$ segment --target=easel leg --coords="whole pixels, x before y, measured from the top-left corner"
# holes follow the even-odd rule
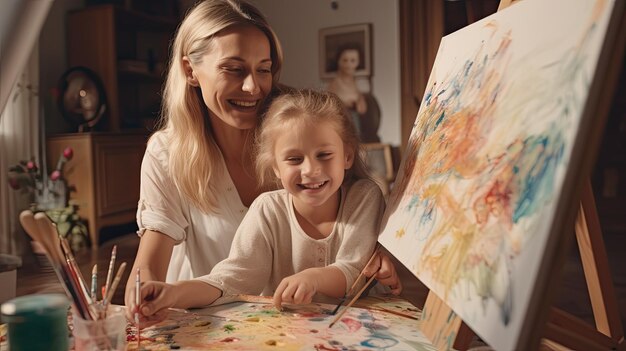
[[[422,314],[422,325],[421,330],[438,350],[467,350],[474,336],[473,332],[451,308],[441,299],[434,293],[430,291],[427,297]]]
[[[591,350],[595,349],[604,350],[609,349],[624,350],[626,346],[613,283],[611,278],[607,256],[592,189],[589,180],[585,185],[581,195],[581,202],[575,226],[576,236],[586,282],[591,302],[595,323],[595,329],[575,317],[557,309],[553,309],[546,332],[546,338],[565,346],[578,348],[585,342],[585,349]]]
[[[603,239],[591,185],[588,181],[581,196],[581,204],[575,227],[576,235],[584,272],[589,292],[593,312],[597,330],[617,341],[624,339],[624,333],[618,310],[617,302]]]

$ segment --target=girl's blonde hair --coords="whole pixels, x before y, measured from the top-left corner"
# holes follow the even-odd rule
[[[261,127],[257,130],[256,141],[256,154],[255,165],[260,184],[265,187],[269,187],[271,183],[280,183],[280,180],[276,178],[273,169],[276,164],[274,153],[275,142],[282,133],[290,132],[284,128],[292,128],[295,124],[287,122],[296,122],[299,127],[313,128],[321,123],[327,122],[331,124],[344,143],[344,149],[354,153],[354,161],[352,167],[348,170],[344,179],[344,183],[352,180],[364,178],[371,179],[364,162],[361,150],[359,137],[355,126],[349,113],[342,102],[334,93],[309,89],[289,91],[274,99],[265,115]]]
[[[198,3],[189,11],[179,27],[171,48],[171,58],[163,95],[163,100],[160,123],[169,140],[169,173],[180,190],[195,206],[207,213],[216,209],[216,193],[220,190],[215,188],[215,179],[221,171],[220,151],[213,137],[208,119],[208,110],[202,98],[200,88],[188,85],[182,58],[187,55],[192,65],[201,63],[203,57],[207,52],[214,37],[224,30],[234,26],[249,25],[254,26],[263,32],[269,40],[272,65],[273,85],[276,86],[283,60],[282,48],[277,37],[265,18],[257,8],[242,0],[205,0]]]

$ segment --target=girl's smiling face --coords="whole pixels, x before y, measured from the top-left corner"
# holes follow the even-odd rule
[[[208,52],[202,57],[202,61],[195,65],[190,64],[188,58],[183,58],[188,68],[188,80],[201,88],[203,99],[210,112],[213,123],[221,121],[230,126],[240,129],[250,129],[255,127],[258,121],[258,116],[264,100],[271,90],[273,76],[271,70],[272,65],[269,40],[264,33],[254,26],[236,26],[227,29],[215,36],[210,43]]]
[[[346,150],[343,142],[332,123],[326,122],[313,126],[292,121],[284,126],[284,132],[275,140],[274,149],[275,164],[274,171],[285,189],[292,194],[295,208],[300,212],[306,211],[323,206],[335,206],[338,202],[338,191],[344,179],[345,171],[352,166],[354,155]]]

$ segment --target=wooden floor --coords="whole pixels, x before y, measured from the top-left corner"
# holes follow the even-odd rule
[[[554,305],[580,318],[593,325],[593,315],[578,252],[576,249],[572,249],[567,262],[563,270],[563,276],[557,287],[561,290]],[[98,262],[99,284],[103,284],[105,279],[112,247],[117,244],[117,267],[122,262],[127,262],[128,266],[125,274],[114,296],[112,302],[116,304],[123,304],[124,288],[137,250],[139,239],[135,234],[128,234],[106,242],[95,252],[78,255],[77,260],[85,277],[90,276],[93,264]],[[623,325],[626,326],[626,231],[604,232],[604,238]],[[17,271],[17,296],[28,294],[46,292],[63,292],[53,272],[49,269],[41,269],[42,265],[37,263],[34,255],[24,257],[24,265]],[[411,294],[407,291],[404,297],[419,305],[425,295],[421,293]],[[414,282],[408,285],[416,289],[420,284]]]

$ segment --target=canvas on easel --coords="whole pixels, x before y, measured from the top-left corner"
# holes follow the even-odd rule
[[[620,45],[615,33],[624,17],[624,2],[613,1],[526,0],[447,36],[442,40],[394,188],[390,197],[380,242],[451,308],[481,338],[496,349],[525,349],[536,346],[550,304],[546,299],[550,282],[560,270],[578,206],[579,190],[589,172],[605,116],[598,111],[613,46]]]

